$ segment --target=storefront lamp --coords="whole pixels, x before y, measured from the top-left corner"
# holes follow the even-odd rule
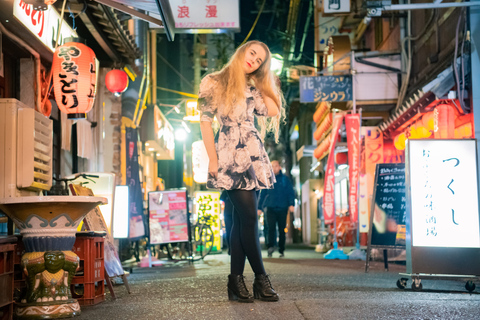
[[[122,70],[116,69],[115,69],[108,72],[105,78],[105,82],[107,89],[115,95],[118,96],[126,90],[128,86],[129,82],[128,76],[126,72]]]
[[[50,5],[54,4],[57,0],[24,0],[22,1],[26,3],[32,5],[33,10],[38,11],[43,11],[48,10],[48,5]]]
[[[179,141],[183,141],[186,140],[187,134],[187,133],[184,128],[179,128],[175,130],[175,140]]]
[[[78,38],[68,38],[66,43],[56,49],[54,53],[52,66],[54,90],[56,103],[61,111],[67,114],[69,119],[82,118],[86,118],[86,113],[92,109],[96,92],[96,60],[95,53]]]

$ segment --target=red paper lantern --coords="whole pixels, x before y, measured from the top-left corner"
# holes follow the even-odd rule
[[[435,108],[434,113],[434,139],[454,139],[455,123],[455,112],[452,106],[445,104],[440,104]]]
[[[348,159],[347,157],[348,153],[346,152],[340,152],[335,155],[335,162],[339,165],[346,164]]]
[[[105,83],[108,90],[113,93],[117,95],[123,92],[127,89],[129,82],[128,75],[123,70],[115,69],[108,72],[105,78]]]
[[[66,43],[56,49],[54,55],[52,67],[53,71],[53,80],[56,103],[61,111],[67,114],[69,119],[82,118],[86,118],[86,113],[92,109],[96,91],[96,76],[95,53],[77,38],[68,38]]]

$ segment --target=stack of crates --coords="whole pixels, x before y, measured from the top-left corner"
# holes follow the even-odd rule
[[[92,232],[77,232],[75,244],[72,250],[80,259],[79,269],[76,274],[71,283],[71,287],[72,297],[78,300],[80,305],[94,305],[105,300],[104,273],[104,239],[105,233]]]
[[[11,237],[0,237],[0,320],[9,320],[13,318],[13,303],[14,281],[14,261],[15,249],[17,238],[9,236]]]

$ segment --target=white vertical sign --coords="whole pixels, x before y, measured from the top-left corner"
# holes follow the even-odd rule
[[[350,12],[350,0],[322,0],[323,2],[323,12],[326,13],[333,13]]]
[[[411,222],[412,246],[433,247],[480,248],[480,236],[478,198],[476,147],[475,140],[409,140],[407,149],[411,193]]]

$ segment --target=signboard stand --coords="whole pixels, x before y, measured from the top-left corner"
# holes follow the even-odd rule
[[[465,288],[470,292],[476,288],[473,280],[480,280],[480,227],[477,162],[477,151],[476,140],[438,140],[408,140],[406,151],[407,204],[406,231],[406,272],[399,275],[412,278],[412,290],[422,290],[421,279],[433,279],[466,280]],[[397,286],[402,289],[406,287],[408,278],[401,277],[397,282]]]
[[[406,212],[405,183],[405,165],[402,163],[393,163],[391,164],[376,164],[375,181],[369,223],[368,241],[366,257],[365,272],[369,272],[369,263],[372,248],[383,249],[383,253],[385,270],[388,271],[388,262],[387,249],[405,249],[403,231],[405,228]]]

